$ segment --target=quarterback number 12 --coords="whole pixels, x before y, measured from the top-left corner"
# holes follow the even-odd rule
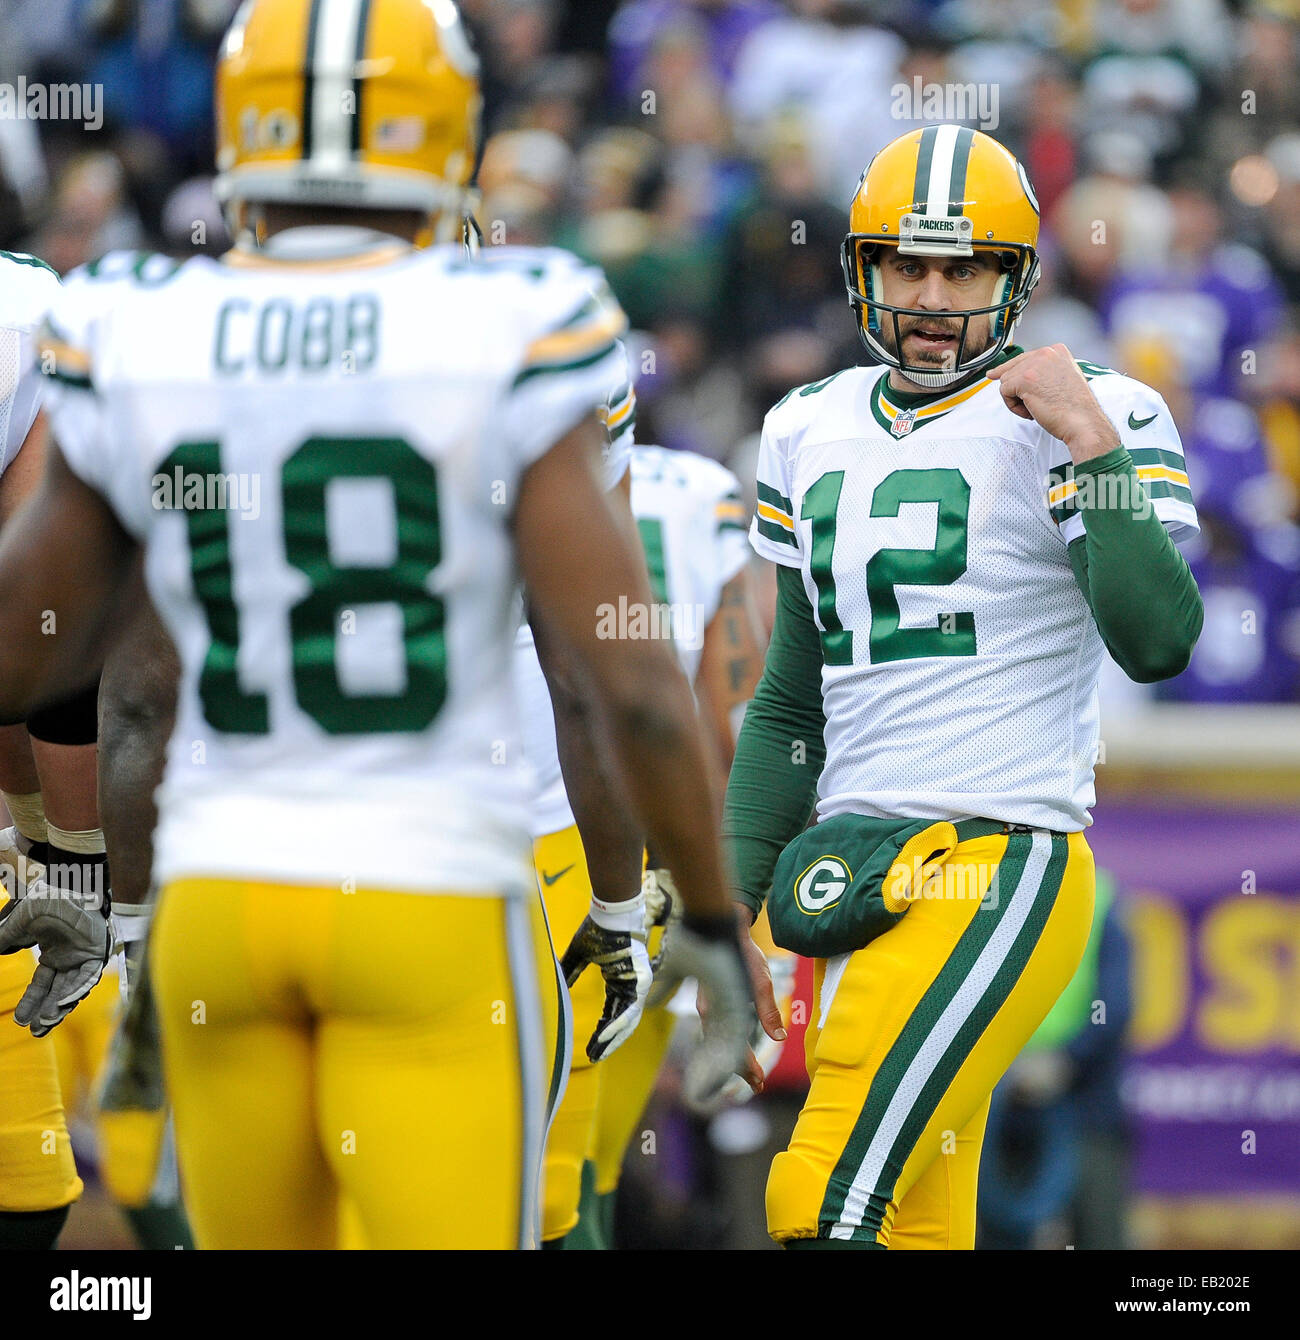
[[[940,615],[935,628],[901,628],[896,585],[950,585],[966,573],[970,487],[959,470],[950,468],[893,471],[874,489],[870,517],[898,517],[902,503],[938,503],[935,545],[930,549],[892,548],[878,550],[866,564],[866,581],[870,611],[869,657],[872,664],[923,657],[975,655],[976,641],[974,615],[969,611]],[[833,563],[838,507],[845,472],[836,470],[820,477],[804,494],[800,518],[812,521],[810,571],[818,594],[817,609],[824,660],[827,665],[851,665],[853,630],[844,628],[837,610]]]
[[[306,576],[311,588],[289,611],[294,691],[299,706],[330,734],[420,731],[432,723],[446,698],[445,605],[427,590],[426,579],[442,559],[436,467],[400,438],[339,438],[316,436],[303,441],[284,463],[281,472],[284,553],[290,564]],[[204,715],[214,730],[259,736],[269,731],[267,694],[247,691],[238,683],[239,611],[235,600],[230,528],[238,523],[225,508],[185,508],[194,589],[206,615],[211,640],[197,684]],[[386,566],[337,566],[330,560],[325,493],[332,480],[379,477],[391,483],[397,541],[393,562]],[[401,614],[406,687],[398,694],[348,694],[343,690],[336,658],[336,637],[344,611],[381,604],[396,605]],[[221,475],[220,444],[214,441],[181,443],[160,467],[166,473],[176,469],[210,478]]]

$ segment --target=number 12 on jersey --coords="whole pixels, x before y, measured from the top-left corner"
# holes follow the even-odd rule
[[[937,503],[936,539],[932,548],[886,548],[878,550],[866,564],[866,582],[870,612],[869,663],[876,664],[921,657],[974,655],[976,651],[975,620],[971,611],[939,615],[933,628],[901,628],[896,585],[950,585],[966,573],[970,486],[958,469],[950,468],[897,470],[885,477],[872,493],[870,517],[898,517],[903,503]],[[844,627],[837,606],[833,559],[837,535],[837,514],[845,475],[843,470],[824,473],[804,494],[800,516],[812,523],[810,571],[816,590],[823,656],[826,665],[839,666],[853,664],[853,629]]]
[[[436,467],[403,439],[310,436],[284,462],[280,474],[284,555],[309,580],[311,590],[288,611],[294,693],[298,705],[330,735],[420,731],[432,723],[446,699],[445,601],[429,593],[425,582],[442,557]],[[268,698],[264,692],[248,692],[239,684],[240,613],[235,599],[231,549],[232,514],[225,507],[185,507],[194,590],[204,610],[211,639],[197,686],[206,721],[217,731],[264,736],[269,731]],[[326,489],[336,479],[378,479],[391,483],[397,552],[385,566],[335,566],[330,557]],[[343,612],[368,605],[395,605],[401,612],[405,687],[397,694],[351,694],[344,691],[335,654]],[[211,479],[221,476],[221,447],[215,440],[179,444],[159,468]]]

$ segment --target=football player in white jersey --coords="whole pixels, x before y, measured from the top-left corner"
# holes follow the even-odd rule
[[[52,1246],[82,1185],[75,1166],[62,1103],[53,1041],[12,1025],[29,1023],[40,994],[29,990],[34,965],[29,952],[0,956],[0,1088],[6,1096],[0,1107],[0,1247],[41,1248]],[[0,727],[0,784],[13,824],[0,834],[0,874],[7,889],[0,900],[21,894],[29,878],[36,886],[45,872],[50,836],[46,807],[69,829],[98,829],[95,813],[94,685],[88,694],[32,715],[33,736],[24,723]],[[6,523],[39,480],[45,449],[45,422],[41,413],[42,381],[33,356],[37,329],[58,291],[58,277],[50,267],[31,255],[0,252],[0,525]],[[89,705],[89,736],[66,736],[66,725],[84,729]],[[62,849],[77,840],[55,827]]]
[[[695,1063],[692,1083],[709,1090],[741,1062],[749,998],[714,834],[705,760],[688,688],[666,647],[598,637],[592,611],[610,600],[648,599],[640,556],[611,513],[599,480],[600,408],[621,364],[622,313],[600,297],[601,278],[535,257],[518,266],[480,265],[459,246],[420,245],[462,231],[477,134],[478,91],[473,58],[450,0],[251,0],[231,26],[218,67],[219,184],[240,242],[222,258],[93,267],[69,280],[48,320],[43,350],[55,442],[40,489],[0,540],[0,718],[84,676],[123,617],[135,557],[182,663],[177,715],[159,802],[153,873],[161,891],[149,948],[188,1209],[199,1246],[334,1247],[345,1197],[369,1247],[533,1245],[547,1069],[544,975],[553,961],[531,885],[526,791],[517,768],[510,668],[518,580],[591,683],[631,798],[687,898],[687,942],[723,1016]],[[70,905],[54,942],[66,977],[89,973],[96,931],[90,910]],[[22,902],[0,927],[0,949],[23,933]],[[39,637],[41,609],[58,611],[60,637]]]
[[[738,743],[724,814],[746,920],[767,900],[775,942],[818,960],[808,1048],[811,1089],[787,1151],[776,1157],[766,1190],[770,1233],[787,1245],[971,1247],[980,1143],[991,1089],[1076,970],[1092,919],[1093,867],[1086,839],[1098,737],[1096,682],[1104,647],[1135,680],[1165,679],[1186,667],[1203,617],[1195,583],[1174,542],[1197,529],[1177,429],[1158,394],[1116,371],[1077,363],[1061,345],[1024,352],[1008,343],[1038,277],[1036,201],[1023,167],[991,137],[944,124],[906,132],[872,159],[853,198],[843,260],[849,299],[873,366],[850,368],[791,392],[767,414],[761,442],[753,546],[779,567],[777,615],[765,669]],[[801,835],[815,802],[817,824]]]
[[[1,1121],[0,1240],[33,1244],[50,1241],[80,1188],[59,1106],[70,1107],[82,1092],[91,1103],[119,1005],[119,975],[112,959],[100,981],[58,1007],[66,1021],[46,1042],[35,1037],[48,1028],[0,1030],[0,1064],[9,1098]],[[97,685],[93,682],[72,697],[30,713],[25,725],[0,727],[0,786],[14,824],[0,835],[0,861],[6,884],[15,879],[20,894],[40,881],[57,886],[71,876],[85,890],[88,865],[91,878],[104,875],[107,843],[98,808],[121,795],[132,779],[110,771],[97,788]],[[0,526],[10,518],[38,484],[44,464],[47,431],[39,412],[43,379],[33,351],[37,329],[59,292],[57,275],[37,257],[0,252],[0,305],[5,323],[0,331],[0,358],[13,376],[0,400]],[[143,1247],[186,1241],[176,1230],[176,1210],[151,1193],[153,1161],[140,1152],[139,1128],[131,1119],[94,1114],[99,1176],[128,1217]],[[33,976],[29,955],[17,952],[0,958],[5,1010],[20,1024],[29,1024],[48,1001],[39,990],[28,990]],[[47,1130],[55,1133],[54,1157],[49,1152]],[[129,674],[138,682],[142,667],[133,663]],[[118,919],[114,939],[131,922]],[[128,874],[125,862],[113,877]],[[52,1049],[57,1069],[47,1064]]]

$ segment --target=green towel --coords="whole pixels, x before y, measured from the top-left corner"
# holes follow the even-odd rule
[[[955,824],[943,821],[868,818],[844,813],[813,826],[791,841],[779,856],[774,871],[768,910],[773,941],[782,948],[807,957],[826,958],[860,949],[894,926],[911,906],[910,898],[962,841],[1006,831],[1006,825],[990,820],[972,819]]]

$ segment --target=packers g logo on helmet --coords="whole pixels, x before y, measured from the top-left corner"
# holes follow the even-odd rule
[[[991,363],[1005,347],[1040,275],[1036,246],[1039,229],[1038,204],[1023,167],[1011,153],[987,135],[964,126],[945,124],[907,132],[882,149],[864,171],[850,208],[850,230],[843,243],[841,257],[850,304],[858,318],[859,335],[874,360],[897,369],[923,387],[940,389]],[[898,318],[935,315],[915,309],[893,307],[881,302],[880,246],[895,245],[901,254],[924,256],[971,256],[977,251],[996,251],[1003,261],[992,305],[951,315],[963,316],[955,362],[949,370],[903,363]],[[988,347],[970,359],[964,358],[971,318],[988,315],[992,336]],[[881,339],[882,317],[892,321],[895,347],[891,352]]]
[[[443,217],[456,232],[473,199],[468,185],[476,163],[481,103],[477,63],[452,0],[245,0],[225,37],[217,68],[216,107],[218,148],[216,190],[236,230],[245,226],[245,204],[267,202],[416,210]]]

